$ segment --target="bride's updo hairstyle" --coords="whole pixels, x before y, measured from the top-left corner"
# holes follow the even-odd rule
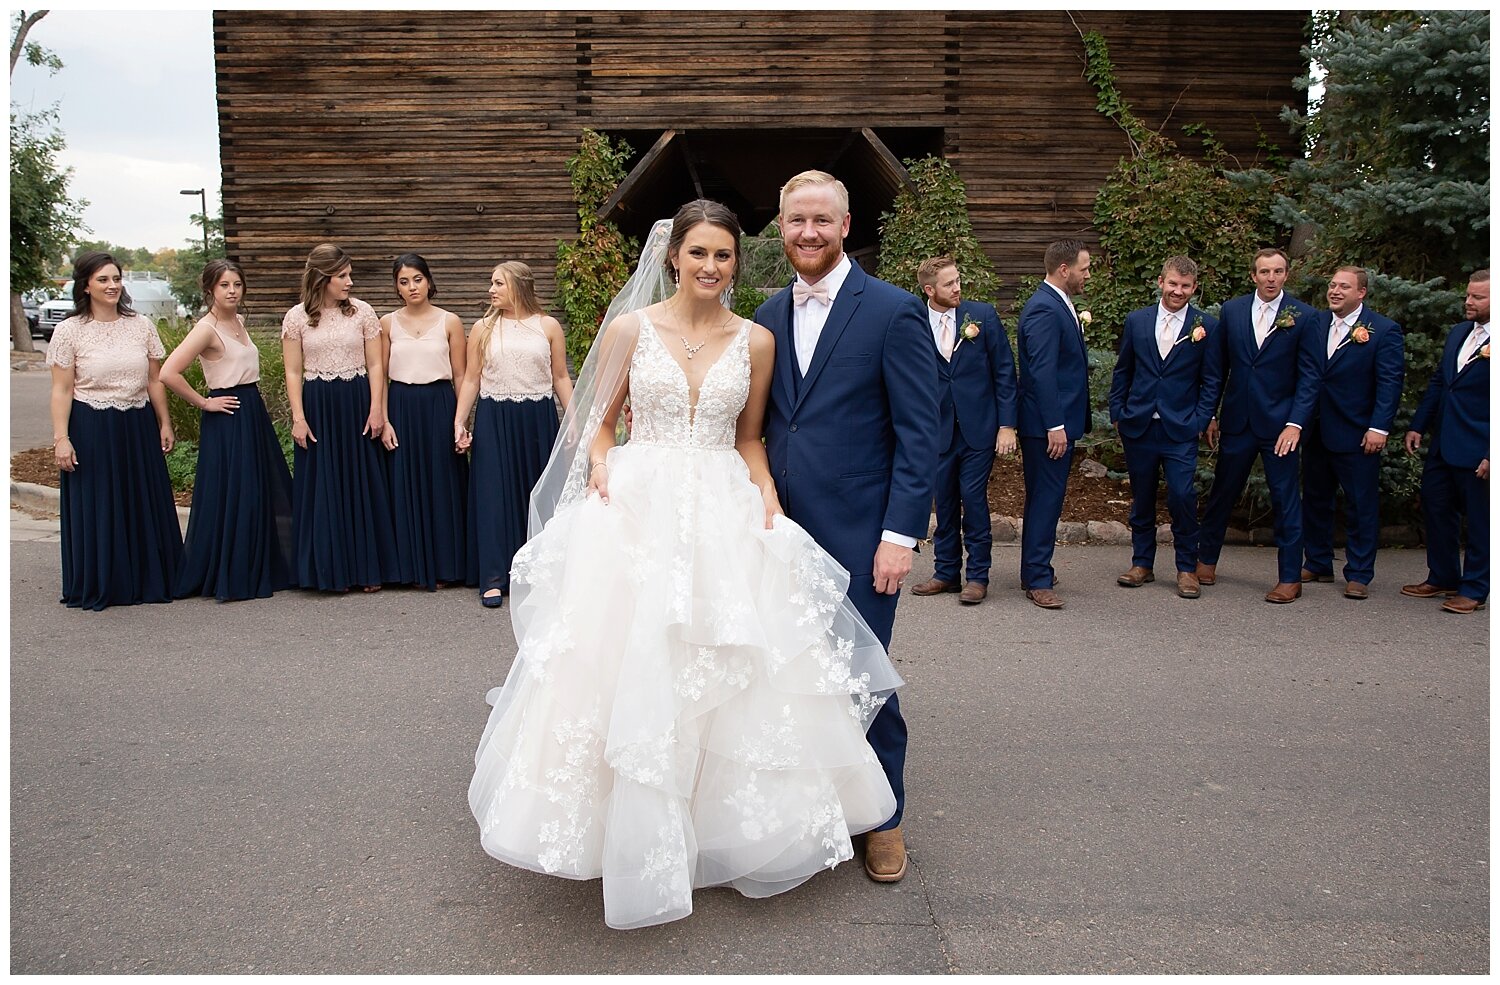
[[[674,217],[664,261],[667,272],[673,283],[677,283],[678,275],[672,261],[678,254],[688,232],[700,223],[707,223],[725,230],[733,237],[735,272],[739,271],[741,227],[736,215],[726,206],[712,200],[698,199],[685,204]]]

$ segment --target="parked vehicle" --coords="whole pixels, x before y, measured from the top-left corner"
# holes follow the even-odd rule
[[[170,291],[170,283],[164,275],[153,271],[126,271],[123,275],[124,287],[130,295],[134,311],[154,320],[178,316],[180,307]],[[67,318],[73,307],[72,295],[73,283],[70,279],[63,285],[59,297],[40,305],[35,333],[49,341],[57,325]]]

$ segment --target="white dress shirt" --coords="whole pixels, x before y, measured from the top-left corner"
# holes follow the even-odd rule
[[[794,346],[800,372],[805,375],[810,367],[820,335],[840,291],[853,265],[847,255],[843,254],[833,269],[820,280],[828,289],[828,300],[826,304],[816,298],[809,298],[804,304],[794,305],[793,312]],[[810,283],[798,273],[797,280],[804,284]]]
[[[1254,328],[1257,349],[1263,346],[1266,339],[1274,327],[1275,314],[1283,299],[1284,292],[1279,292],[1275,298],[1268,302],[1262,300],[1256,292],[1252,306],[1252,321]]]
[[[1476,323],[1464,345],[1460,348],[1456,370],[1461,371],[1489,339],[1488,323],[1481,324]]]
[[[944,327],[943,321],[946,316],[954,333],[953,342],[955,350],[958,340],[956,318],[956,309],[936,309],[929,303],[927,308],[930,327],[938,350],[945,358],[951,361],[951,356],[954,349],[945,350]]]
[[[828,304],[812,297],[802,304],[793,306],[793,336],[795,352],[800,372],[805,375],[809,370],[818,341],[834,303],[853,265],[847,254],[843,254],[833,269],[820,280],[828,287]],[[917,545],[916,538],[883,529],[881,540],[911,549]],[[798,273],[797,279],[804,284],[810,283]]]

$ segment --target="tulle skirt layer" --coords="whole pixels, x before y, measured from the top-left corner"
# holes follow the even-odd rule
[[[182,536],[160,440],[159,426],[150,405],[129,410],[97,409],[75,400],[70,411],[68,433],[79,463],[73,472],[60,471],[61,601],[70,607],[101,610],[110,605],[170,602],[183,555]]]
[[[452,384],[446,380],[414,385],[392,380],[388,393],[388,418],[397,435],[398,447],[389,453],[389,487],[395,527],[395,544],[400,582],[435,589],[438,582],[463,582],[467,573],[467,534],[465,525],[468,469],[465,457],[454,451],[453,425],[457,400]]]
[[[192,509],[186,539],[185,560],[176,585],[177,597],[204,596],[224,601],[263,598],[291,586],[290,569],[292,554],[291,515],[292,480],[285,458],[258,387],[254,383],[211,390],[210,396],[235,396],[240,402],[234,413],[203,413]]]
[[[348,380],[305,380],[302,391],[303,407],[312,437],[306,449],[294,448],[293,502],[294,578],[302,588],[337,591],[398,580],[392,516],[387,491],[385,452],[378,442],[363,434],[370,407],[369,383],[363,376]]]
[[[728,885],[753,898],[779,893],[852,856],[851,835],[877,827],[895,811],[894,795],[863,731],[882,700],[901,682],[880,644],[845,598],[848,576],[800,527],[780,516],[767,531],[763,501],[734,450],[692,450],[635,443],[612,451],[608,460],[610,504],[595,496],[562,511],[517,554],[512,571],[512,618],[519,650],[504,687],[490,693],[494,707],[480,743],[469,797],[486,852],[513,865],[575,879],[602,878],[606,923],[620,929],[663,923],[691,913],[693,888]]]
[[[470,560],[468,584],[478,586],[482,592],[495,588],[509,590],[512,559],[526,539],[529,496],[547,461],[560,425],[554,400],[501,400],[482,398],[477,401],[471,449],[469,488],[469,542],[474,553]]]

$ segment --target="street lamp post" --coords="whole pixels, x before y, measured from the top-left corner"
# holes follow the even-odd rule
[[[203,251],[206,259],[209,250],[208,241],[206,197],[206,188],[198,189],[185,189],[180,191],[180,195],[196,195],[200,196],[202,210],[201,214],[203,234]]]

